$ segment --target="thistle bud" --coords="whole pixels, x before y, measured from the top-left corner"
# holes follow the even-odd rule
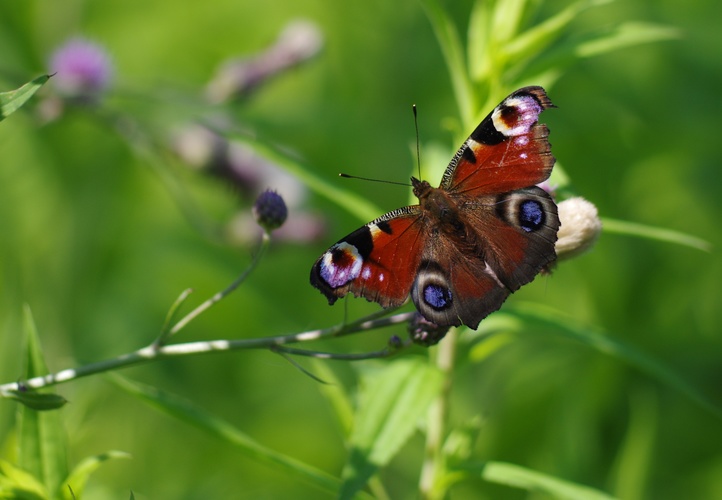
[[[581,197],[575,197],[563,201],[558,204],[558,213],[561,224],[558,234],[558,238],[555,247],[558,259],[565,259],[577,256],[592,247],[602,230],[602,225],[595,205]]]
[[[446,334],[450,328],[449,326],[441,326],[429,321],[425,318],[417,311],[408,324],[408,330],[411,340],[415,343],[427,347],[437,344]]]
[[[277,192],[270,190],[266,190],[259,195],[253,206],[253,214],[258,224],[266,231],[270,231],[279,228],[285,221],[288,215],[288,211],[285,203],[283,199]]]

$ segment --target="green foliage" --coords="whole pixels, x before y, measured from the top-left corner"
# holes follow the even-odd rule
[[[588,487],[579,485],[513,464],[498,462],[489,462],[483,466],[481,474],[483,478],[491,482],[517,487],[529,491],[538,491],[546,493],[553,498],[569,500],[613,500],[614,497]]]
[[[19,90],[0,94],[0,120],[33,97],[33,102],[0,128],[0,200],[1,357],[0,498],[76,498],[135,497],[130,489],[149,498],[225,498],[229,491],[276,497],[475,498],[715,498],[721,496],[718,376],[720,344],[719,182],[717,131],[720,51],[715,3],[707,0],[693,9],[671,2],[547,1],[398,2],[391,4],[246,3],[218,0],[181,9],[169,0],[152,0],[139,16],[123,2],[79,6],[70,18],[62,5],[27,3],[0,7],[0,88]],[[331,309],[307,283],[310,264],[331,241],[400,203],[398,188],[339,181],[338,171],[391,180],[405,180],[415,167],[409,103],[419,104],[422,174],[433,183],[460,141],[505,93],[527,84],[543,84],[559,109],[544,114],[559,164],[553,178],[562,196],[582,195],[596,204],[604,218],[604,234],[591,254],[560,264],[552,276],[522,289],[474,332],[460,330],[432,349],[389,348],[388,335],[405,336],[403,321],[358,337],[348,335],[375,306],[351,299]],[[326,235],[300,243],[276,238],[266,254],[247,243],[259,236],[242,223],[254,196],[178,154],[175,131],[199,122],[225,140],[212,154],[227,150],[288,171],[305,186],[290,207],[289,229],[304,227],[298,213],[323,219]],[[229,56],[251,61],[274,43],[285,24],[299,15],[318,23],[326,43],[316,58],[265,80],[227,103],[207,102],[200,87]],[[109,49],[118,80],[93,102],[62,99],[45,76],[19,86],[41,72],[54,47],[79,32]],[[46,375],[70,367],[59,392],[13,381]],[[306,330],[304,350],[292,350],[280,335]],[[123,378],[78,377],[138,364]],[[262,189],[282,187],[278,177],[264,177]],[[190,346],[211,356],[182,355]],[[67,457],[86,457],[70,469]],[[289,369],[277,352],[301,369]],[[173,360],[162,348],[176,348]]]
[[[46,83],[50,76],[46,75],[34,79],[16,90],[5,92],[0,92],[0,122],[8,116],[14,112],[24,104]]]
[[[44,488],[47,498],[55,498],[63,480],[67,475],[66,442],[60,413],[56,411],[40,412],[26,404],[18,406],[18,466],[34,477]],[[30,309],[26,306],[25,311],[26,367],[25,378],[30,378],[47,374],[47,369],[39,342],[38,333]]]
[[[10,391],[5,397],[19,402],[17,415],[18,451],[18,467],[6,461],[0,461],[0,498],[51,499],[79,500],[83,498],[83,491],[90,475],[104,462],[112,458],[128,458],[128,453],[113,451],[83,459],[72,471],[68,472],[66,456],[67,450],[67,442],[60,412],[46,411],[60,409],[67,401],[61,396],[44,389],[33,391],[26,388],[22,391]],[[29,307],[26,307],[24,313],[24,331],[26,343],[26,371],[23,378],[27,380],[47,374],[47,370],[39,340],[37,329]]]
[[[416,430],[417,422],[423,421],[433,401],[438,397],[443,379],[440,373],[419,358],[399,360],[392,364],[381,366],[371,366],[361,375],[358,409],[354,419],[356,423],[348,439],[350,449],[349,457],[342,474],[344,481],[339,496],[343,498],[352,498],[379,469],[387,465]]]

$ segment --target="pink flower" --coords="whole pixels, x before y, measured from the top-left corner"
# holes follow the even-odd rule
[[[55,87],[64,97],[89,102],[96,101],[109,86],[113,76],[113,68],[109,57],[104,48],[92,42],[79,38],[70,40],[60,47],[53,53],[50,63],[51,71],[55,74],[53,81]]]

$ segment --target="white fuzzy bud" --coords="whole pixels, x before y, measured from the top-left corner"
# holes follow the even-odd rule
[[[558,213],[561,224],[555,248],[559,260],[575,257],[592,247],[602,230],[602,224],[595,205],[580,196],[562,201],[558,205]]]

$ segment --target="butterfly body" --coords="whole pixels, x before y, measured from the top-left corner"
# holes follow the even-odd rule
[[[482,121],[453,157],[438,188],[415,178],[411,179],[414,193],[420,204],[401,208],[385,214],[340,240],[318,259],[311,270],[311,283],[326,296],[330,304],[349,293],[377,302],[384,307],[401,305],[410,295],[419,312],[428,320],[440,325],[466,325],[475,329],[482,318],[499,308],[508,295],[530,281],[557,258],[554,249],[559,222],[555,203],[545,191],[535,185],[547,179],[555,162],[547,139],[548,128],[537,123],[538,115],[552,105],[542,87],[526,87],[511,94]]]

